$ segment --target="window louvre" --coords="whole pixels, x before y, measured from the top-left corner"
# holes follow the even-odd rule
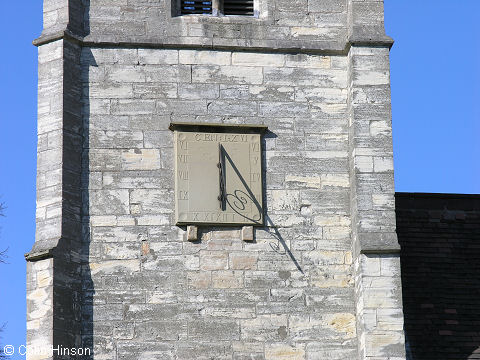
[[[181,0],[181,13],[182,15],[193,14],[212,14],[212,1],[198,0]]]
[[[223,7],[223,13],[226,15],[254,15],[254,7],[253,0],[224,0]]]

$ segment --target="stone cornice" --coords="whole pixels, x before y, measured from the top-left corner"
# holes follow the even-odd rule
[[[165,41],[160,41],[156,39],[138,41],[138,40],[113,41],[106,38],[89,36],[85,37],[75,34],[68,30],[63,30],[48,34],[43,34],[32,42],[36,47],[56,41],[61,40],[70,41],[86,47],[150,48],[211,50],[228,51],[244,51],[278,53],[301,53],[331,55],[347,55],[351,46],[384,47],[391,48],[394,42],[393,39],[385,35],[381,36],[367,36],[363,34],[359,34],[351,35],[348,40],[343,43],[337,42],[315,42],[307,41],[303,42],[295,41],[280,41],[265,42],[264,46],[258,45],[249,46],[202,44],[184,44],[177,38],[164,39]]]

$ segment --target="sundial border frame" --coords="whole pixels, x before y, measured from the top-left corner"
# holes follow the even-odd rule
[[[262,139],[264,134],[268,131],[268,126],[261,124],[236,124],[214,123],[181,122],[180,122],[171,122],[168,129],[173,132],[177,131],[186,132],[206,132],[231,133],[260,134],[260,154],[262,154],[264,150]],[[262,219],[261,223],[240,224],[238,223],[220,223],[212,222],[192,223],[187,221],[181,222],[176,219],[175,224],[178,226],[187,226],[191,225],[196,226],[214,226],[223,227],[221,226],[237,227],[241,228],[247,226],[262,227],[265,223],[265,214],[264,201],[263,197],[265,196],[264,181],[264,173],[263,160],[261,160],[261,177],[262,197],[261,201],[262,213]]]

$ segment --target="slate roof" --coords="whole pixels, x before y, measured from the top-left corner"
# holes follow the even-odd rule
[[[396,193],[396,206],[397,232],[401,250],[402,284],[408,359],[423,360],[449,360],[480,359],[480,195],[408,193]]]

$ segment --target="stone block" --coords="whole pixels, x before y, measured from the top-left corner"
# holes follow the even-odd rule
[[[309,106],[303,103],[293,102],[282,103],[274,102],[259,102],[259,115],[269,117],[283,116],[287,117],[304,116],[309,116],[310,112]]]
[[[232,65],[255,66],[269,66],[274,67],[279,66],[283,66],[285,62],[285,56],[282,54],[253,53],[246,52],[234,52],[232,55]]]
[[[127,170],[155,170],[160,168],[160,153],[158,149],[130,149],[130,150],[122,152],[122,169]]]
[[[384,256],[380,257],[380,272],[382,276],[399,277],[400,277],[400,256],[396,255],[391,255],[393,256]]]
[[[287,337],[287,315],[283,314],[284,315],[259,315],[254,319],[240,320],[241,336],[242,340],[251,341],[271,342],[275,341],[279,342],[284,341]]]
[[[192,65],[192,83],[221,83],[244,84],[263,84],[263,75],[262,68],[258,67],[234,66],[220,66]]]
[[[405,344],[404,346],[403,334],[400,332],[388,332],[380,334],[369,334],[366,337],[365,350],[365,354],[370,357],[376,356],[380,357],[385,356],[385,354],[397,355],[401,356],[404,351]]]
[[[91,236],[92,242],[98,242],[102,243],[111,242],[122,242],[120,243],[131,242],[144,241],[148,239],[147,229],[143,227],[139,226],[116,226],[112,227],[95,227],[91,229]]]
[[[210,305],[206,305],[201,311],[201,315],[210,317],[214,318],[235,319],[245,319],[252,318],[256,317],[256,309],[254,304],[246,304],[226,303],[228,304]]]
[[[194,241],[198,240],[198,228],[197,226],[189,225],[186,230],[186,240],[189,241]]]
[[[169,321],[177,319],[182,312],[181,306],[177,304],[130,304],[125,306],[125,320],[134,320],[139,322],[146,321],[158,321],[160,318],[163,321]]]
[[[231,65],[231,52],[213,51],[185,50],[179,50],[179,62],[182,64],[193,64],[216,65]]]
[[[234,340],[238,340],[240,336],[240,332],[237,320],[216,318],[211,320],[203,319],[196,319],[189,322],[189,331],[188,335],[189,339],[195,339],[205,341],[211,341]]]
[[[173,137],[170,131],[163,130],[163,131],[152,130],[150,131],[144,131],[144,140],[146,148],[152,148],[171,147],[173,144]]]
[[[230,253],[229,256],[229,268],[233,270],[255,270],[256,268],[257,260],[257,256],[254,254],[236,253]]]
[[[119,320],[123,320],[123,305],[119,304],[111,304],[107,305],[97,305],[93,307],[93,319],[96,321],[104,321]]]
[[[328,266],[324,266],[312,268],[310,272],[310,280],[311,286],[318,288],[345,288],[353,286],[353,278],[350,269],[350,265],[332,265]]]
[[[174,200],[174,194],[172,190],[166,189],[133,189],[130,193],[130,204],[139,204],[141,209],[142,214],[154,214],[158,215],[163,214],[172,214],[174,209],[172,205]]]
[[[138,82],[143,83],[146,81],[145,69],[143,66],[121,65],[116,65],[114,66],[106,66],[105,69],[106,77],[106,81],[110,83],[134,83]]]
[[[295,100],[297,101],[320,102],[326,104],[343,104],[347,102],[347,93],[346,89],[329,88],[297,87],[295,93]]]
[[[105,82],[101,84],[91,84],[86,92],[86,96],[93,98],[104,98],[108,99],[113,98],[125,99],[133,97],[133,85],[129,84],[110,83],[106,84]]]
[[[355,347],[343,345],[338,347],[338,344],[326,344],[318,342],[311,342],[306,345],[306,352],[307,354],[306,359],[308,360],[327,359],[334,360],[357,359],[357,350]]]
[[[160,49],[155,49],[140,48],[138,51],[138,60],[140,64],[145,65],[169,65],[178,64],[179,60],[178,50]]]
[[[224,252],[216,251],[200,251],[200,266],[201,270],[224,270],[228,269],[228,253]]]
[[[379,120],[381,121],[371,121],[370,124],[370,135],[373,136],[391,136],[392,132],[391,125],[390,121],[383,120],[385,121]]]
[[[111,106],[111,113],[115,115],[147,115],[152,114],[155,110],[155,100],[143,100],[141,101],[129,99],[120,99],[112,101]]]
[[[383,23],[384,19],[384,11],[383,2],[379,1],[359,1],[361,2],[355,1],[352,4],[352,11],[353,17],[352,21],[357,25],[367,25]]]
[[[290,55],[286,55],[286,67],[297,67],[316,68],[320,68],[327,69],[331,67],[331,56],[323,56],[304,54],[296,54],[292,55],[288,54]]]
[[[186,322],[182,321],[148,321],[146,322],[140,322],[135,324],[135,333],[138,339],[140,339],[143,341],[177,341],[182,338],[187,338],[187,326]]]
[[[253,226],[243,226],[241,230],[241,239],[244,241],[253,241],[254,239],[254,230]]]
[[[282,343],[273,343],[267,345],[265,349],[265,360],[301,360],[305,359],[305,344],[300,344],[293,346],[294,345],[289,345]]]
[[[281,276],[282,272],[272,271],[249,271],[245,273],[245,287],[250,288],[262,288],[277,287],[281,287],[285,286],[285,279]]]
[[[303,260],[304,264],[325,265],[341,265],[345,263],[346,252],[340,251],[333,251],[317,250],[312,251],[307,251],[303,252]]]
[[[184,360],[208,360],[213,359],[224,360],[228,360],[230,355],[225,354],[225,342],[223,341],[220,342],[215,340],[216,339],[205,341],[200,341],[196,339],[192,339],[190,340],[184,340],[179,342],[177,350],[177,358]],[[201,331],[200,329],[197,331]]]
[[[273,190],[270,192],[271,196],[271,208],[275,211],[279,210],[288,211],[298,211],[300,208],[300,191],[296,190]]]
[[[178,85],[175,83],[149,82],[147,83],[136,83],[132,85],[133,90],[133,94],[132,98],[147,99],[170,98],[177,98],[177,89]]]
[[[168,304],[177,303],[181,301],[181,294],[175,291],[169,290],[154,290],[156,291],[151,291],[147,292],[146,297],[146,303],[153,304]],[[137,301],[139,303],[143,301]]]
[[[184,100],[173,99],[169,100],[157,100],[156,105],[157,113],[162,114],[168,114],[173,113],[176,115],[206,115],[208,110],[208,104],[205,99],[199,100]]]
[[[174,83],[191,82],[191,70],[190,66],[184,65],[145,65],[145,72],[146,82],[157,83]]]
[[[367,71],[363,70],[361,71],[355,71],[354,74],[353,79],[355,86],[373,86],[388,85],[390,82],[390,75],[389,71],[385,70],[381,71]]]
[[[219,84],[201,84],[203,83],[190,84],[184,83],[186,84],[179,84],[178,90],[178,94],[179,98],[186,99],[217,99],[219,96]]]
[[[390,288],[366,288],[363,293],[364,299],[364,304],[366,308],[398,308],[401,303],[401,296],[400,289]]]
[[[118,190],[99,190],[91,191],[90,196],[90,201],[89,210],[90,214],[95,215],[105,215],[109,214],[113,215],[128,214],[129,212],[129,194],[128,190],[120,189]]]
[[[164,343],[158,341],[154,342],[149,342],[147,347],[145,347],[145,343],[136,341],[124,340],[117,342],[116,351],[119,360],[127,360],[131,358],[132,354],[136,354],[139,358],[149,358],[167,360],[171,360],[175,359],[175,353],[174,346],[171,344],[166,342]]]
[[[198,272],[189,272],[187,273],[188,283],[188,288],[205,289],[211,287],[211,272],[207,271],[202,271]]]
[[[254,85],[220,84],[220,98],[224,99],[245,100],[256,100],[265,99],[271,101],[294,101],[294,88],[287,86],[270,86]]]
[[[234,353],[233,356],[233,360],[265,360],[264,353],[250,352],[245,352],[243,353]]]
[[[391,157],[374,157],[373,159],[374,171],[377,172],[393,172],[393,158]]]
[[[355,319],[355,315],[350,313],[330,313],[332,314],[312,315],[291,315],[289,321],[289,330],[291,338],[297,341],[312,341],[321,336],[325,340],[341,338],[345,340],[356,337]]]
[[[218,115],[243,116],[253,116],[257,115],[258,109],[256,104],[251,102],[242,102],[237,100],[233,101],[225,100],[213,100],[207,104],[208,112],[209,114]]]
[[[120,260],[137,259],[140,253],[141,246],[136,243],[131,242],[123,243],[111,243],[103,244],[95,243],[91,245],[91,249],[92,253],[95,253],[97,258],[105,260]]]
[[[347,88],[347,81],[346,72],[339,70],[334,70],[314,68],[286,68],[265,68],[264,71],[265,84],[270,85],[306,86],[312,86],[332,88]]]
[[[317,2],[309,2],[308,5],[308,10],[312,12],[328,13],[345,12],[347,7],[347,1],[343,0],[327,0],[319,3]]]
[[[350,227],[344,226],[328,226],[330,227],[325,227],[323,230],[323,238],[326,239],[335,240],[347,238],[350,236],[351,231]]]
[[[223,271],[219,270],[221,271],[216,271],[212,272],[212,287],[219,289],[228,289],[243,288],[243,271]]]

